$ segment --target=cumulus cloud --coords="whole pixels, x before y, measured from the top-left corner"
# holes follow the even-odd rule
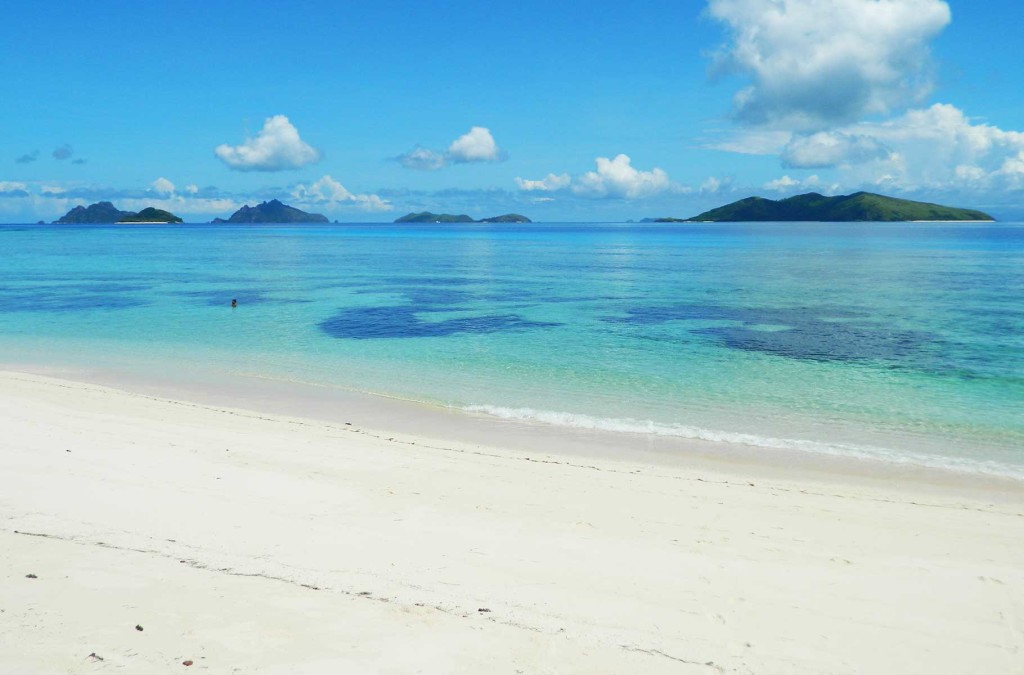
[[[839,184],[824,184],[818,175],[812,175],[802,179],[793,178],[788,175],[785,175],[780,178],[766,182],[763,186],[764,190],[780,193],[789,193],[802,192],[810,190],[832,194],[838,192],[840,188]]]
[[[734,96],[735,115],[747,123],[808,131],[820,130],[832,124],[853,122],[872,114],[883,114],[921,101],[931,88],[928,42],[951,21],[949,5],[942,0],[709,0],[707,14],[727,25],[730,41],[715,54],[715,73],[734,74],[749,78],[751,83]]]
[[[276,115],[266,119],[262,128],[254,137],[247,138],[242,144],[235,146],[223,144],[214,149],[215,155],[231,168],[240,171],[276,171],[299,168],[317,162],[321,159],[321,153],[301,139],[298,131],[284,115]]]
[[[578,194],[605,197],[615,197],[632,199],[647,197],[668,190],[671,186],[668,176],[661,168],[655,168],[649,171],[639,170],[631,166],[631,158],[624,154],[619,154],[613,159],[601,157],[596,158],[597,170],[585,173],[576,180],[572,190]]]
[[[152,189],[158,193],[163,194],[171,194],[175,192],[175,185],[167,179],[163,177],[158,177],[151,185]]]
[[[819,134],[816,145],[831,148],[829,160],[840,167],[844,182],[868,183],[902,190],[925,189],[1018,189],[1023,187],[1019,168],[1024,145],[1024,133],[1003,130],[995,126],[974,122],[953,105],[936,104],[928,108],[909,111],[901,116],[882,122],[866,122]],[[884,154],[863,151],[868,144],[887,149]],[[852,137],[862,139],[860,144],[850,145],[844,140]]]
[[[997,171],[993,172],[992,177],[1002,182],[1007,188],[1017,190],[1024,188],[1024,149],[1016,155],[1005,159]],[[975,180],[985,180],[984,170],[978,167],[966,166],[957,166],[958,176],[962,172]]]
[[[26,164],[34,162],[37,160],[40,153],[38,149],[33,151],[25,154],[15,159],[15,162],[19,164]]]
[[[708,14],[728,25],[730,40],[715,56],[715,70],[748,77],[751,85],[736,94],[736,117],[748,123],[709,147],[730,152],[777,156],[787,169],[835,169],[839,183],[849,187],[888,189],[906,192],[955,191],[979,193],[1024,189],[1024,134],[973,120],[952,104],[915,105],[930,89],[928,42],[951,21],[948,4],[942,0],[708,0]],[[789,188],[784,183],[769,183],[781,191]]]
[[[501,153],[488,128],[474,126],[466,133],[451,143],[448,149],[447,155],[450,160],[458,163],[481,162],[491,162],[500,161]]]
[[[190,184],[185,186],[184,191],[191,195],[196,195],[199,191],[199,187],[195,184]]]
[[[53,150],[52,157],[58,160],[65,160],[71,158],[73,154],[73,149],[71,145],[67,144],[64,144]]]
[[[560,190],[568,187],[571,183],[571,177],[565,173],[558,175],[550,172],[545,178],[538,180],[532,180],[516,177],[515,182],[520,190],[527,191],[538,191],[547,192]]]
[[[516,177],[515,182],[519,190],[526,192],[554,192],[569,189],[575,194],[582,197],[638,199],[655,195],[669,190],[684,192],[689,190],[671,182],[666,172],[659,168],[655,168],[648,171],[640,170],[631,165],[631,158],[623,153],[611,159],[602,156],[595,159],[596,170],[587,172],[574,178],[567,173],[559,174],[550,173],[541,180],[533,180]]]
[[[785,167],[793,168],[836,168],[841,183],[849,187],[888,189],[902,191],[965,191],[982,192],[1024,189],[1024,133],[1008,130],[973,120],[957,107],[947,104],[935,104],[927,108],[913,109],[886,120],[839,125],[833,129],[809,134],[791,134],[788,141],[776,149]]]
[[[758,128],[745,127],[728,132],[723,138],[707,144],[707,148],[740,154],[757,155],[777,155],[793,137],[792,132],[784,130],[773,130]]]
[[[394,209],[390,202],[375,194],[355,194],[346,189],[341,183],[335,180],[329,175],[325,175],[310,185],[299,184],[292,189],[292,196],[301,202],[308,204],[335,206],[350,205],[365,211],[388,211]]]
[[[767,190],[783,192],[788,191],[801,186],[802,182],[794,179],[787,175],[782,177],[765,183],[763,187]]]
[[[505,153],[498,146],[489,129],[484,127],[474,126],[465,134],[454,140],[444,152],[418,146],[396,158],[404,168],[428,171],[437,170],[454,163],[499,162],[505,160]]]
[[[22,182],[4,181],[0,181],[0,197],[9,198],[17,198],[29,196],[27,184]]]
[[[702,181],[699,187],[700,194],[716,194],[723,188],[723,181],[716,177],[711,176]]]
[[[402,155],[397,158],[403,167],[416,170],[431,171],[439,169],[445,166],[446,162],[445,154],[418,146],[417,147]]]
[[[830,131],[804,135],[796,135],[782,148],[781,157],[784,166],[794,168],[818,168],[833,167],[842,164],[859,163],[888,156],[891,150],[878,139],[869,135],[853,134],[840,131]]]

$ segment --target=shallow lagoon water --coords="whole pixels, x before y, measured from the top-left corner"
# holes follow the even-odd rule
[[[0,226],[0,345],[7,361],[175,370],[182,366],[368,391],[547,424],[704,438],[754,446],[846,454],[1024,476],[1024,224],[753,224],[711,224],[136,226]]]

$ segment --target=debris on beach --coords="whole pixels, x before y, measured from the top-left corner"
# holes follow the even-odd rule
[[[141,632],[144,630],[142,626],[140,624],[136,624],[135,629],[137,631]]]
[[[36,579],[38,578],[36,574],[32,573],[30,573],[26,575],[26,578],[31,579]]]

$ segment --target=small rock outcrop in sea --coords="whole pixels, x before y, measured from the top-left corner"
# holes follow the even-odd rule
[[[528,218],[518,214],[508,214],[476,220],[467,215],[439,214],[425,211],[418,213],[410,213],[395,220],[394,223],[472,223],[476,222],[483,223],[528,223],[533,222]]]
[[[867,222],[876,221],[889,222],[912,221],[995,221],[991,216],[980,211],[950,207],[929,203],[906,200],[865,192],[859,192],[850,195],[827,197],[817,193],[799,195],[776,201],[757,197],[750,197],[703,213],[687,220],[687,222],[793,222],[800,221],[823,222]],[[653,222],[681,222],[674,219],[661,218]]]
[[[329,223],[328,218],[320,214],[308,213],[274,199],[270,201],[263,202],[254,207],[244,205],[226,220],[219,218],[214,219],[212,223]]]
[[[122,211],[113,206],[111,202],[103,201],[92,204],[88,207],[76,206],[61,218],[54,222],[58,224],[106,224],[148,222],[171,223],[182,223],[182,219],[169,212],[151,207],[148,207],[137,213],[128,211]]]

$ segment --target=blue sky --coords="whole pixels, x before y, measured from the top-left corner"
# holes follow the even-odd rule
[[[1024,74],[1018,26],[1024,10],[1009,0],[976,3],[936,0],[721,0],[629,3],[331,2],[91,2],[60,6],[11,0],[5,4],[0,115],[0,222],[54,220],[73,206],[108,198],[123,209],[159,205],[195,222],[228,215],[240,205],[275,198],[343,221],[389,221],[407,212],[425,209],[484,216],[513,211],[541,220],[621,220],[663,215],[684,216],[752,194],[777,198],[809,190],[843,195],[860,189],[987,209],[1001,217],[1024,217]]]

